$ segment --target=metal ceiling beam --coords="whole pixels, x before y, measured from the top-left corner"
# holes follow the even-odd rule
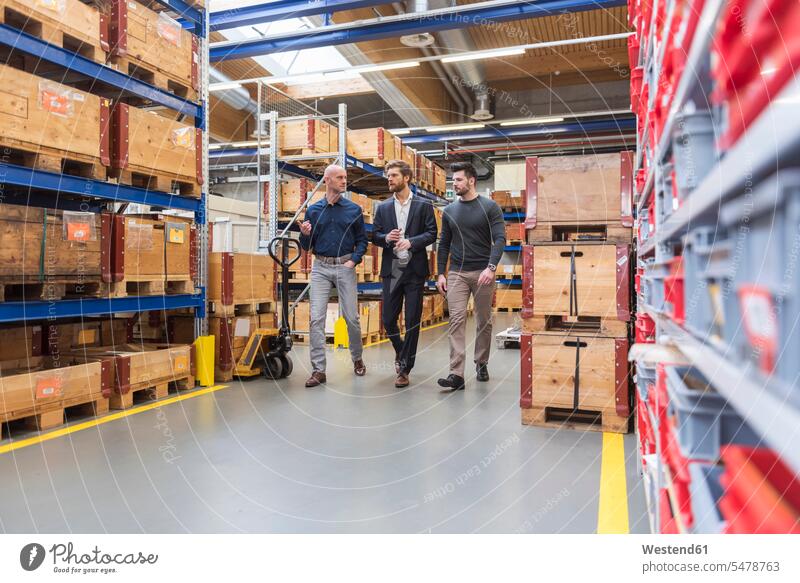
[[[569,133],[578,134],[586,134],[603,131],[617,131],[622,132],[635,129],[636,125],[636,119],[631,118],[627,119],[588,121],[545,125],[533,123],[529,126],[511,127],[493,127],[489,126],[481,129],[453,132],[431,133],[420,135],[403,136],[402,141],[406,144],[416,144],[499,138]]]
[[[244,26],[249,26],[288,19],[321,14],[328,14],[336,12],[391,3],[392,0],[283,0],[279,2],[272,2],[246,7],[229,9],[210,13],[210,29],[213,31],[224,30]]]
[[[298,34],[294,32],[241,41],[235,41],[212,44],[210,51],[211,61],[231,60],[281,52],[352,43],[424,32],[433,32],[524,19],[625,6],[628,0],[542,0],[536,3],[523,3],[502,0],[495,2],[486,2],[431,11],[422,14],[410,13],[370,20],[323,27]]]

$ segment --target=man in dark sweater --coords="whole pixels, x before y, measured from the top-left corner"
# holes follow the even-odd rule
[[[465,328],[467,307],[470,295],[474,297],[474,308],[476,319],[476,336],[474,356],[478,381],[489,381],[487,365],[489,358],[492,339],[492,303],[495,286],[495,272],[505,246],[505,225],[502,210],[493,200],[478,195],[475,189],[477,177],[475,169],[470,163],[457,163],[452,165],[454,193],[461,198],[449,205],[443,210],[442,228],[437,257],[438,276],[437,289],[447,297],[449,316],[450,362],[449,377],[438,380],[438,384],[451,390],[464,389],[465,348]],[[449,271],[446,275],[448,257],[450,261]]]

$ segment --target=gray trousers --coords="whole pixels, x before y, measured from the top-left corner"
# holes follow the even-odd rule
[[[493,321],[492,302],[496,285],[494,281],[487,285],[478,285],[478,281],[481,271],[462,272],[450,271],[447,276],[447,299],[449,315],[450,363],[450,373],[464,377],[466,344],[465,331],[469,296],[473,295],[476,324],[476,337],[474,351],[474,363],[488,364],[491,349]]]
[[[313,371],[326,372],[326,363],[325,322],[331,287],[335,286],[338,292],[340,311],[346,322],[348,331],[350,352],[354,362],[361,359],[363,350],[357,295],[357,276],[355,270],[342,265],[330,265],[316,260],[313,264],[310,282],[310,357]]]

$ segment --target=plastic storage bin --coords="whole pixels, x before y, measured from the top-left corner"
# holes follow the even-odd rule
[[[684,326],[699,336],[721,341],[725,336],[723,328],[725,324],[723,298],[733,293],[731,274],[731,241],[725,237],[718,226],[712,227],[698,227],[689,232],[684,241],[683,255],[684,277]]]
[[[800,277],[800,170],[782,171],[759,184],[751,195],[747,193],[725,203],[720,210],[720,221],[728,230],[731,248],[732,293],[724,295],[725,340],[734,349],[736,358],[753,362],[767,375],[773,375],[783,381],[785,392],[783,396],[800,406],[800,356]]]
[[[729,446],[722,449],[722,459],[726,468],[719,481],[725,490],[719,504],[720,510],[728,525],[725,532],[735,534],[800,534],[800,480],[770,449]]]
[[[733,443],[749,445],[757,445],[760,441],[759,437],[744,421],[728,403],[726,399],[711,388],[705,378],[695,368],[679,366],[666,367],[667,390],[669,397],[669,412],[675,416],[676,435],[681,454],[688,459],[715,462],[719,457],[721,446]]]
[[[649,366],[643,363],[637,361],[636,366],[636,383],[638,394],[638,398],[643,401],[647,401],[649,392],[656,382],[656,370],[655,366]]]
[[[723,489],[720,483],[720,478],[723,472],[721,467],[709,464],[699,463],[689,463],[691,504],[694,521],[694,533],[699,534],[721,534],[728,527],[718,507],[718,503],[723,494]]]
[[[710,111],[699,111],[692,113],[685,113],[676,116],[672,135],[675,178],[679,197],[683,200],[697,187],[708,174],[717,162],[715,144],[716,140],[713,119]]]

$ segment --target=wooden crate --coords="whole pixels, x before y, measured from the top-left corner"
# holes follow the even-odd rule
[[[536,335],[523,334],[521,338],[521,406],[523,410],[523,423],[550,426],[564,426],[627,433],[630,413],[630,377],[627,359],[628,339],[572,336]]]
[[[413,173],[416,165],[416,151],[412,147],[408,146],[402,145],[401,152],[401,159],[407,163],[411,168]],[[412,182],[416,182],[416,176],[412,176]]]
[[[445,169],[437,164],[433,164],[433,171],[434,175],[433,180],[433,188],[435,193],[443,195],[446,191],[447,187],[447,174]]]
[[[436,319],[444,318],[445,304],[445,298],[437,293],[432,296],[434,305],[433,312]]]
[[[4,146],[4,161],[32,168],[102,180],[106,180],[110,149],[108,118],[110,114],[109,100],[0,64],[0,146]]]
[[[137,343],[87,348],[80,351],[76,355],[103,361],[111,361],[114,367],[114,386],[109,399],[110,409],[128,409],[134,404],[134,393],[143,392],[148,400],[166,397],[170,384],[182,388],[194,388],[193,355],[193,347],[186,345],[172,345]]]
[[[113,381],[113,368],[100,362],[77,362],[68,356],[62,355],[58,357],[35,356],[30,359],[0,362],[0,422],[4,423],[12,420],[25,419],[31,428],[41,430],[60,425],[64,422],[64,410],[68,407],[87,404],[93,407],[92,414],[99,414],[108,410],[111,385]]]
[[[31,299],[58,299],[67,295],[101,295],[103,291],[103,255],[101,251],[104,240],[109,245],[109,238],[104,236],[103,223],[109,216],[91,213],[75,213],[0,203],[0,301]]]
[[[427,295],[423,297],[421,322],[426,325],[430,325],[434,318],[434,299],[432,295]]]
[[[134,0],[109,0],[109,25],[110,62],[120,71],[187,99],[196,100],[199,87],[199,42],[195,36],[164,12],[157,12]]]
[[[162,220],[133,215],[120,217],[123,224],[124,248],[122,278],[114,284],[112,295],[119,297],[123,297],[127,295],[164,295],[166,288],[165,267],[165,237],[164,224]]]
[[[381,168],[390,160],[396,159],[402,155],[402,143],[399,137],[394,136],[391,132],[382,128],[371,128],[347,131],[347,148],[348,154]]]
[[[522,265],[517,263],[513,264],[504,263],[499,265],[496,271],[497,278],[509,279],[522,276]]]
[[[523,289],[532,289],[530,316],[592,316],[600,318],[614,318],[626,321],[630,319],[629,261],[630,249],[629,245],[597,244],[584,243],[568,245],[554,244],[542,244],[527,246],[523,249]]]
[[[524,223],[506,223],[505,229],[506,243],[509,244],[520,244],[525,242],[525,227]]]
[[[37,322],[30,324],[20,324],[20,323],[5,325],[0,328],[0,353],[3,361],[19,361],[23,362],[42,355],[47,332],[46,325]]]
[[[380,333],[381,327],[381,300],[363,300],[358,303],[361,311],[361,321],[362,333],[375,334]]]
[[[292,316],[293,320],[292,330],[308,333],[310,330],[310,305],[309,301],[303,301],[298,303]]]
[[[0,0],[0,22],[10,27],[19,29],[46,42],[77,53],[84,57],[99,63],[105,63],[108,44],[101,32],[101,12],[96,8],[78,0]]]
[[[203,180],[202,145],[202,131],[192,125],[169,119],[163,116],[121,103],[116,103],[112,113],[112,173],[123,183],[155,190],[178,193],[185,196],[199,197]]]
[[[502,208],[511,212],[524,212],[526,207],[526,197],[525,190],[501,190],[492,192],[492,199]]]
[[[338,129],[323,120],[310,119],[278,122],[278,139],[280,155],[284,156],[306,154],[329,153],[338,151]]]
[[[499,311],[519,311],[522,307],[522,290],[518,288],[513,288],[505,286],[497,286],[495,294],[495,308]]]
[[[433,190],[434,174],[433,165],[432,161],[428,159],[423,155],[417,153],[416,157],[415,176],[417,184],[429,190]]]
[[[632,187],[632,165],[630,151],[614,154],[598,154],[579,156],[528,158],[526,162],[528,191],[528,198],[535,197],[535,203],[530,201],[526,212],[529,231],[529,241],[547,241],[571,239],[579,236],[622,242],[631,240],[633,222],[631,205]]]
[[[267,305],[271,308],[263,311],[274,311],[275,293],[275,262],[269,255],[221,252],[209,254],[209,271],[207,297],[212,304],[211,309],[218,315],[239,315],[241,308],[249,307],[252,311],[258,311],[260,306]]]

